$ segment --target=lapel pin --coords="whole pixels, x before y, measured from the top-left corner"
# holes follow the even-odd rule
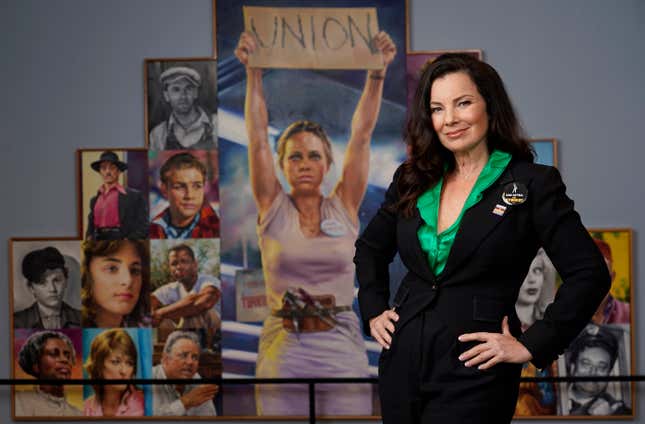
[[[502,194],[502,198],[503,202],[507,205],[518,205],[523,203],[527,200],[528,196],[528,191],[525,185],[517,182],[513,182],[506,185]]]
[[[493,210],[492,213],[499,216],[503,216],[507,208],[508,207],[498,204],[497,204]]]

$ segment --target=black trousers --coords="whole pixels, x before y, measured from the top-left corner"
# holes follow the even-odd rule
[[[465,367],[457,356],[478,343],[462,343],[457,340],[458,336],[439,320],[430,307],[395,331],[390,349],[382,352],[379,361],[379,392],[384,424],[420,423],[441,424],[501,424],[510,423],[515,409],[518,393],[521,364],[499,364],[488,370],[481,371],[474,367]]]

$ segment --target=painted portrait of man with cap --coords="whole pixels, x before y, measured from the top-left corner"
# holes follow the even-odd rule
[[[122,161],[116,153],[108,150],[101,153],[99,158],[91,163],[91,169],[100,175],[102,182],[95,196],[90,199],[89,210],[85,238],[95,240],[144,239],[148,234],[148,204],[142,192],[128,187],[123,187],[120,183],[120,175],[128,169],[127,163]]]
[[[81,312],[68,304],[63,300],[67,289],[70,272],[65,262],[65,258],[57,248],[52,246],[48,246],[43,248],[32,250],[23,257],[20,270],[26,281],[28,290],[32,294],[35,301],[28,307],[14,313],[14,327],[30,329],[50,329],[77,328],[81,326]]]
[[[621,350],[620,329],[601,325],[589,324],[571,344],[565,354],[567,375],[575,377],[606,377],[612,374],[612,371],[619,360]],[[629,389],[627,384],[617,393],[611,391],[609,381],[575,381],[569,384],[567,390],[562,396],[568,400],[563,406],[563,415],[601,416],[616,415],[629,415],[632,411],[630,407],[620,395],[628,397]],[[620,383],[610,383],[616,385]]]
[[[203,150],[217,149],[217,113],[211,113],[201,105],[199,100],[208,97],[208,93],[202,94],[204,84],[210,82],[197,70],[207,66],[215,66],[215,61],[208,61],[204,64],[196,62],[190,65],[183,63],[168,67],[159,74],[158,83],[161,90],[160,98],[166,111],[170,111],[169,115],[149,132],[149,149],[154,150],[180,150],[184,149]],[[209,104],[209,106],[213,111],[217,109]]]

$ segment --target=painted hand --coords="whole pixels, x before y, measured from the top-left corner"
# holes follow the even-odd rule
[[[201,385],[189,391],[180,398],[181,401],[186,409],[198,406],[208,401],[211,401],[218,392],[219,390],[219,386],[212,384],[208,384],[206,385]]]
[[[382,31],[375,35],[373,41],[378,50],[382,51],[384,66],[386,67],[393,61],[396,55],[397,51],[396,46],[390,36],[386,32]]]
[[[508,317],[505,316],[502,322],[502,333],[495,333],[481,332],[464,334],[458,337],[460,342],[477,341],[482,342],[460,355],[459,360],[464,361],[466,367],[478,366],[478,369],[485,370],[501,362],[512,363],[523,363],[532,359],[532,356],[526,347],[511,335],[508,323]]]
[[[238,59],[244,66],[248,66],[249,55],[253,53],[257,47],[257,44],[255,40],[254,36],[247,32],[243,32],[240,37],[238,44],[234,52],[235,55]]]

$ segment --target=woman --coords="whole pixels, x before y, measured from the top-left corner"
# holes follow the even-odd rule
[[[384,347],[379,364],[379,386],[384,422],[509,423],[514,412],[522,363],[530,360],[540,368],[548,366],[584,326],[609,287],[609,277],[601,257],[565,192],[559,173],[553,168],[534,164],[530,146],[521,135],[519,124],[501,79],[493,67],[463,54],[443,54],[422,73],[406,127],[406,139],[410,146],[410,156],[396,172],[381,208],[357,242],[355,260],[359,282],[359,302],[365,329]],[[530,263],[541,245],[565,280],[554,303],[522,334],[514,306],[521,284]],[[393,309],[389,305],[388,265],[397,250],[409,271],[395,296]]]
[[[396,48],[388,35],[380,31],[373,43],[382,52],[383,69],[368,71],[364,88],[353,117],[350,137],[343,164],[342,175],[329,196],[322,195],[321,185],[333,160],[330,140],[320,125],[310,121],[298,121],[286,128],[277,142],[278,164],[291,188],[287,195],[278,180],[268,139],[268,114],[262,87],[262,69],[248,67],[248,60],[257,47],[255,38],[246,32],[241,35],[235,54],[246,67],[247,85],[245,104],[245,117],[249,142],[248,153],[251,185],[258,212],[258,231],[268,303],[273,313],[265,320],[260,338],[256,368],[256,377],[368,377],[369,373],[365,345],[359,330],[358,320],[351,307],[354,296],[353,244],[358,234],[358,210],[367,186],[370,141],[379,113],[386,70],[396,55]],[[323,415],[363,415],[371,413],[371,390],[369,386],[327,385],[317,390],[316,411]],[[259,415],[278,415],[307,414],[307,393],[301,387],[278,387],[258,386],[256,400]]]
[[[527,329],[536,321],[543,318],[545,309],[554,300],[556,275],[555,268],[541,247],[530,265],[529,270],[520,288],[515,307],[523,332]],[[543,381],[541,382],[525,382],[520,384],[518,399],[515,412],[515,416],[529,416],[556,415],[556,383]],[[542,369],[537,368],[532,364],[527,362],[522,365],[521,377],[551,377],[557,375],[555,363]]]
[[[104,331],[96,336],[92,342],[89,354],[84,366],[87,373],[91,379],[131,379],[136,376],[137,368],[137,348],[129,335],[124,329],[112,329]],[[144,396],[142,391],[137,389],[133,384],[105,385],[93,385],[94,394],[84,401],[84,412],[86,416],[144,416]]]
[[[81,298],[82,302],[83,326],[105,328],[146,326],[149,322],[149,256],[146,242],[139,240],[118,240],[116,241],[84,241],[82,245],[83,257]]]
[[[541,319],[547,306],[553,302],[556,289],[555,281],[556,279],[556,272],[544,249],[540,248],[530,265],[529,270],[520,288],[515,307],[523,331],[529,327],[537,320]]]
[[[32,390],[15,390],[15,415],[23,417],[46,416],[81,416],[82,412],[75,406],[70,403],[65,392],[65,385],[57,384],[46,384],[47,380],[71,380],[76,359],[76,353],[73,342],[64,332],[46,330],[33,333],[25,341],[18,353],[18,363],[23,371],[39,380],[46,380]]]

